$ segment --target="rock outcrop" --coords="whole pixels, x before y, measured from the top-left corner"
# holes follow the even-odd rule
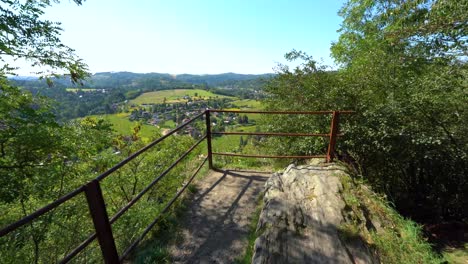
[[[298,166],[291,165],[282,173],[275,173],[266,183],[264,202],[264,207],[261,213],[257,231],[260,235],[255,242],[253,263],[257,264],[286,263],[374,263],[378,262],[366,245],[355,239],[344,239],[339,230],[341,225],[347,221],[344,213],[345,203],[341,195],[342,185],[339,177],[346,173],[344,168],[334,164],[318,164]]]

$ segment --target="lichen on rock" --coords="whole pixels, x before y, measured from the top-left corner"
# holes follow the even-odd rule
[[[340,228],[347,220],[344,214],[346,205],[341,194],[343,187],[339,177],[345,173],[345,168],[335,164],[317,163],[319,164],[298,166],[291,165],[282,173],[276,173],[265,183],[264,207],[261,213],[256,232],[260,234],[255,243],[252,263],[258,264],[269,263],[374,263],[378,262],[366,245],[355,239],[343,239]]]

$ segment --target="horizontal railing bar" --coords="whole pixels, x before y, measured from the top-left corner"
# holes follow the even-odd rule
[[[91,235],[77,247],[74,249],[73,249],[71,253],[70,253],[62,259],[59,263],[62,264],[67,263],[78,254],[85,248],[97,237],[96,233],[94,233]]]
[[[337,112],[341,114],[351,114],[355,112],[353,111],[344,110],[342,111],[266,111],[236,110],[229,110],[215,109],[211,109],[207,111],[213,112],[236,113],[242,113],[263,114],[303,114],[316,115],[329,114],[333,114],[333,112]]]
[[[56,200],[25,217],[7,226],[0,230],[0,237],[2,237],[14,230],[28,223],[50,211],[84,191],[84,186],[80,186],[80,187],[71,192],[68,193],[64,195]]]
[[[117,212],[109,221],[111,224],[114,222],[130,208],[134,204],[153,186],[163,177],[189,153],[205,139],[207,135],[205,135],[187,151],[177,160],[165,171],[161,174],[152,182],[136,196],[126,205]],[[84,241],[69,254],[65,258],[60,261],[60,263],[67,263],[75,256],[79,253],[96,238],[96,233],[94,233]]]
[[[329,137],[330,135],[331,134],[313,133],[284,133],[266,132],[213,132],[210,134],[215,135],[251,135],[270,136],[308,136],[325,137]]]
[[[109,220],[111,225],[113,223],[122,215],[134,204],[150,189],[158,182],[172,169],[195,148],[205,139],[206,139],[206,135],[205,135],[184,153],[173,163],[163,172],[154,180],[148,185],[139,193],[126,205],[122,208]]]
[[[65,195],[49,204],[29,215],[23,218],[18,221],[11,224],[0,230],[0,237],[1,237],[33,220],[55,208],[66,201],[72,198],[84,190],[84,185],[71,192]],[[198,118],[204,115],[206,112],[202,112],[188,121],[182,124],[176,128],[172,130],[167,134],[152,142],[116,165],[102,174],[95,179],[101,181],[102,180],[115,171],[153,146],[157,144],[171,135],[175,133],[179,130],[191,123]]]
[[[205,114],[205,112],[202,112],[188,121],[182,124],[174,129],[170,131],[165,135],[152,142],[131,155],[116,165],[100,175],[96,178],[99,181],[105,178],[113,172],[115,171],[126,164],[130,161],[138,156],[147,150],[165,139],[175,133],[195,120]]]
[[[188,121],[180,125],[163,136],[155,140],[131,155],[94,179],[99,181],[104,179],[111,174],[129,162],[165,139],[179,131],[197,119],[210,112],[265,114],[299,114],[312,115],[337,114],[351,114],[355,111],[260,111],[238,110],[222,110],[215,109],[211,110],[207,110],[197,115]],[[83,185],[47,205],[0,230],[0,238],[6,235],[14,230],[23,226],[41,216],[49,212],[84,191],[86,185]],[[173,163],[147,186],[134,198],[126,205],[117,212],[110,220],[111,225],[117,220],[130,208],[152,187],[158,182],[207,137],[207,135],[205,135],[184,153]],[[144,237],[176,200],[188,186],[209,158],[205,158],[195,172],[184,186],[176,194],[164,208],[151,224],[146,228],[136,241],[128,248],[125,251],[121,257],[121,261],[139,244]],[[329,137],[330,134],[297,133],[255,132],[213,132],[214,135],[248,135],[271,136],[310,136]],[[260,158],[326,158],[326,155],[285,156],[269,155],[257,155],[213,152],[212,155]],[[59,263],[66,263],[78,254],[92,242],[96,237],[96,233],[92,234],[69,254]]]
[[[326,158],[326,155],[314,155],[296,156],[288,156],[268,155],[258,155],[242,154],[230,153],[226,153],[212,152],[213,155],[226,156],[246,157],[257,158]]]
[[[136,240],[124,251],[120,257],[120,262],[124,262],[123,261],[126,257],[141,241],[160,219],[161,217],[170,207],[182,193],[188,186],[193,180],[198,173],[206,162],[208,158],[209,157],[206,157],[186,183],[176,194],[171,200],[163,209],[160,213],[155,219],[152,223],[150,223],[137,240]]]

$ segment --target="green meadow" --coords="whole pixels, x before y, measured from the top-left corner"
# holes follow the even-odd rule
[[[144,93],[129,102],[132,104],[138,105],[145,104],[153,104],[164,103],[164,98],[166,99],[165,103],[176,103],[187,102],[188,100],[183,98],[186,96],[190,96],[194,100],[205,100],[211,98],[235,98],[227,96],[215,94],[211,92],[199,89],[177,89],[173,90],[164,90]]]
[[[232,102],[232,104],[239,108],[241,110],[262,110],[263,108],[263,106],[259,100],[247,99],[240,99]]]
[[[97,89],[87,88],[66,88],[66,91],[71,92],[75,92],[75,93],[79,91],[87,92],[94,91]]]
[[[116,134],[123,135],[131,135],[133,132],[133,128],[139,123],[136,121],[129,121],[129,113],[120,113],[116,114],[98,115],[93,115],[89,117],[101,118],[105,120],[112,124],[113,129],[114,129]],[[160,137],[160,129],[154,126],[146,124],[142,124],[140,132],[140,137],[148,139],[154,137]]]

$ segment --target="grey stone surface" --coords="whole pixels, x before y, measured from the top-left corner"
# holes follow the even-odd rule
[[[345,204],[340,194],[342,187],[339,175],[345,173],[343,168],[334,164],[317,164],[300,166],[291,165],[282,173],[275,173],[265,184],[264,207],[261,214],[257,229],[260,234],[255,243],[252,263],[258,264],[291,263],[372,263],[376,262],[365,245],[355,241],[351,242],[342,240],[339,234],[339,227],[345,220],[342,214]]]

